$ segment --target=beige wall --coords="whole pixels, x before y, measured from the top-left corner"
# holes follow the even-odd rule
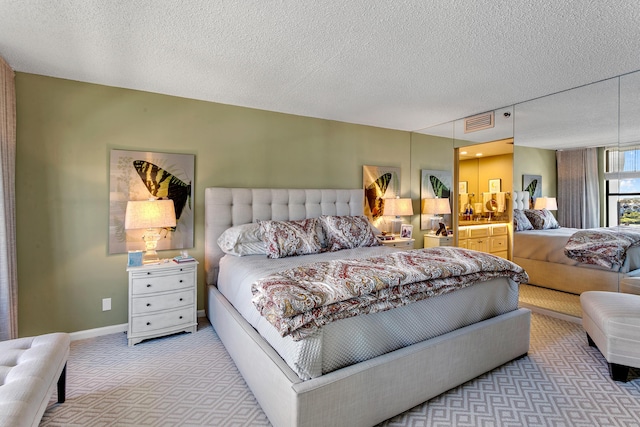
[[[362,188],[362,165],[373,165],[401,167],[401,196],[419,197],[420,169],[451,169],[453,154],[450,143],[421,136],[412,144],[412,134],[405,132],[302,117],[27,74],[16,73],[17,109],[16,205],[17,211],[19,306],[19,330],[21,336],[57,331],[70,332],[127,323],[127,292],[126,255],[107,255],[109,155],[111,149],[170,152],[195,154],[195,247],[189,252],[200,260],[203,255],[203,193],[206,186],[310,188]],[[201,264],[199,271],[198,308],[204,308],[204,284]],[[112,298],[112,311],[101,312],[102,298]],[[414,234],[419,230],[418,216],[413,216]],[[171,250],[161,256],[174,256]]]

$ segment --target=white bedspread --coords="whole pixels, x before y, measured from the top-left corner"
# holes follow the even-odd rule
[[[497,279],[385,312],[359,316],[331,323],[304,340],[295,342],[288,336],[283,338],[269,322],[261,316],[251,302],[251,286],[258,278],[291,267],[321,260],[344,258],[358,258],[378,255],[398,249],[380,246],[319,254],[278,259],[268,259],[263,255],[236,257],[228,255],[221,259],[218,283],[218,289],[238,311],[270,344],[302,379],[310,379],[332,371],[456,329],[484,319],[516,309],[518,304],[518,286],[509,279]]]

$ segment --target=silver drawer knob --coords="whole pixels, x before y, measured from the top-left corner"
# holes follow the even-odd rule
[[[146,323],[147,327],[148,326],[152,324],[149,322]]]
[[[147,284],[147,288],[150,288],[152,285],[151,284]]]
[[[152,305],[149,303],[147,303],[146,306],[149,307]]]

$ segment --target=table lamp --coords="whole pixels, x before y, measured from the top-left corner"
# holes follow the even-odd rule
[[[552,210],[557,210],[557,203],[556,198],[552,197],[539,197],[535,199],[534,209],[537,210],[546,209],[551,211]]]
[[[142,262],[146,264],[160,261],[156,250],[157,244],[160,237],[161,228],[176,227],[176,219],[174,205],[173,201],[169,199],[165,200],[151,200],[141,201],[129,201],[127,204],[125,218],[125,229],[147,229],[142,239],[145,243],[145,253]]]
[[[413,216],[412,199],[408,198],[388,198],[384,200],[383,216],[395,216],[392,220],[392,235],[399,235],[402,221],[400,217],[403,216]]]
[[[443,218],[441,215],[446,214],[451,214],[451,210],[448,198],[430,198],[422,200],[422,213],[431,215],[431,229],[434,233],[438,228],[437,223],[442,222]],[[434,227],[434,220],[436,224]]]

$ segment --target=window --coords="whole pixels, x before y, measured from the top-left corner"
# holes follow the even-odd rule
[[[630,147],[622,149],[612,149],[606,150],[606,167],[605,171],[607,206],[607,216],[608,226],[627,225],[640,227],[640,147]]]

